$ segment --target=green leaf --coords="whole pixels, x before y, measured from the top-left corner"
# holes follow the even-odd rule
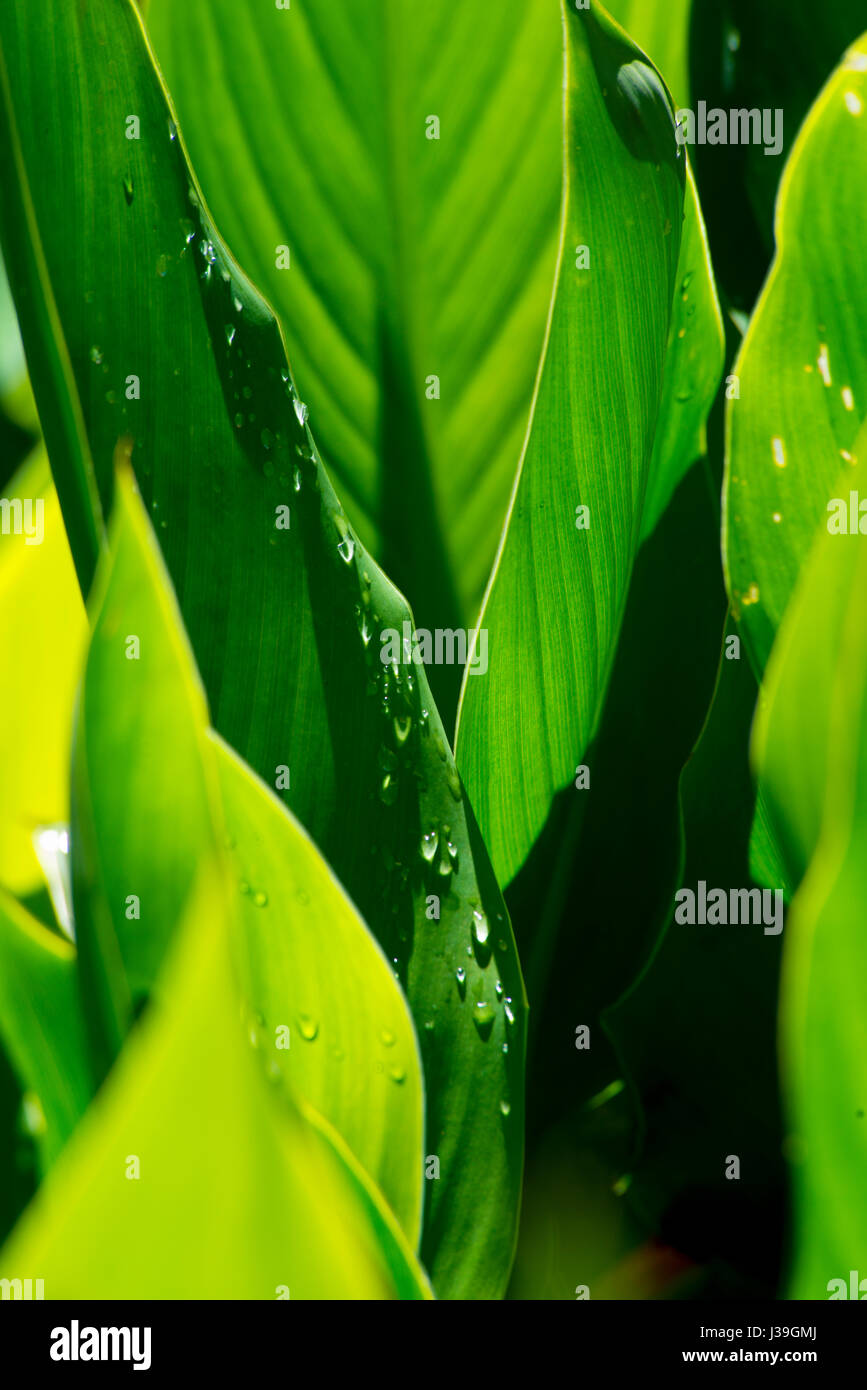
[[[567,12],[567,85],[564,126],[566,180],[559,270],[531,421],[499,556],[479,625],[491,655],[486,681],[465,677],[459,720],[458,759],[500,882],[508,882],[520,867],[544,824],[553,796],[568,784],[597,728],[640,536],[650,531],[699,446],[694,408],[662,421],[656,477],[649,483],[675,290],[679,288],[678,314],[687,314],[692,279],[709,274],[700,228],[690,228],[683,248],[700,261],[686,273],[680,260],[684,165],[675,142],[673,111],[659,77],[615,26],[599,14]],[[712,289],[701,289],[702,322],[711,308],[713,340],[699,339],[717,372],[722,346]],[[680,371],[693,372],[692,344],[670,370],[666,406],[687,391]],[[696,389],[705,389],[707,358],[697,369]],[[675,329],[675,352],[686,338],[686,323]],[[582,268],[581,246],[589,249],[590,267]]]
[[[202,757],[202,739],[208,724],[207,705],[177,605],[127,463],[112,512],[110,558],[97,577],[91,604],[92,632],[78,701],[72,767],[72,880],[77,936],[100,1080],[120,1049],[137,1003],[144,1001],[194,885],[201,856],[213,853],[216,841],[210,806],[218,804],[215,771]]]
[[[724,358],[724,333],[705,227],[691,163],[687,155],[687,182],[678,268],[678,285],[673,301],[666,356],[664,382],[642,520],[642,541],[654,530],[687,467],[707,451],[706,420],[717,389]],[[607,8],[638,46],[643,48],[665,81],[677,110],[689,97],[688,54],[692,0],[619,0]]]
[[[43,879],[34,847],[34,835],[42,828],[68,822],[68,767],[74,698],[86,630],[84,609],[78,590],[61,514],[44,449],[35,451],[4,488],[4,497],[11,502],[9,532],[0,536],[0,657],[2,664],[3,718],[0,727],[0,764],[3,770],[3,794],[0,803],[0,884],[15,894],[23,897],[39,889]],[[15,535],[16,501],[20,507],[20,533]]]
[[[508,0],[493,7],[482,0],[366,3],[294,4],[290,13],[253,0],[153,0],[148,26],[209,205],[226,241],[280,314],[301,396],[310,404],[320,448],[358,533],[411,601],[418,621],[428,626],[470,623],[477,613],[500,532],[526,422],[554,270],[561,174],[559,155],[561,25],[551,0]],[[279,245],[291,250],[291,269],[276,267]],[[430,377],[439,378],[439,398],[431,399]]]
[[[861,1192],[867,1151],[867,1071],[864,1060],[867,1048],[863,1002],[867,965],[863,927],[867,810],[867,559],[862,538],[820,533],[774,648],[767,676],[768,699],[756,732],[754,753],[788,861],[808,867],[787,922],[781,1001],[780,1031],[796,1208],[796,1238],[790,1297],[821,1298],[833,1291],[829,1279],[842,1279],[849,1295],[849,1271],[859,1267],[867,1233]]]
[[[25,1093],[30,1093],[39,1118],[35,1130],[43,1173],[51,1167],[86,1109],[92,1093],[76,974],[74,946],[36,921],[11,897],[0,889],[0,1035]]]
[[[105,1068],[116,1054],[131,1024],[131,1004],[148,996],[204,859],[212,858],[223,841],[233,847],[232,939],[244,987],[250,1035],[273,1079],[281,1077],[336,1130],[391,1203],[413,1246],[418,1240],[422,1182],[422,1082],[415,1035],[400,989],[372,938],[315,849],[280,802],[224,743],[206,740],[207,708],[168,578],[128,467],[122,464],[111,519],[109,560],[97,578],[93,628],[79,703],[74,770],[73,872],[77,929],[88,996],[102,1012]]]
[[[671,313],[661,397],[642,517],[641,541],[653,532],[689,466],[707,452],[707,416],[717,391],[724,360],[724,333],[704,224],[691,166],[687,158],[687,180],[676,288]]]
[[[803,879],[818,844],[824,812],[832,729],[833,691],[839,679],[840,652],[847,610],[843,602],[843,564],[853,565],[858,548],[858,537],[832,536],[823,530],[818,532],[805,569],[772,652],[753,735],[752,755],[764,807],[759,823],[766,822],[790,883],[797,887]],[[843,481],[857,485],[865,470],[861,465],[843,475]]]
[[[46,260],[27,172],[27,162],[18,126],[0,29],[0,184],[4,190],[0,205],[0,233],[4,259],[16,299],[22,337],[31,373],[39,376],[46,386],[40,409],[40,422],[56,470],[55,475],[82,592],[88,591],[104,535],[94,467],[82,412]],[[11,21],[11,9],[6,9],[6,23]]]
[[[441,1159],[441,1180],[428,1182],[422,1255],[439,1295],[497,1297],[505,1288],[514,1245],[523,1151],[524,994],[511,929],[430,694],[424,669],[402,652],[387,666],[382,638],[413,628],[411,611],[359,543],[321,465],[272,312],[226,252],[189,170],[181,136],[132,7],[95,0],[82,13],[52,0],[39,10],[22,4],[0,11],[0,39],[20,109],[40,116],[26,125],[27,167],[38,162],[37,219],[106,505],[112,489],[111,460],[119,435],[133,436],[139,484],[153,518],[219,732],[268,784],[292,782],[282,796],[325,856],[401,977],[419,1037],[425,1071],[427,1148]],[[127,1004],[102,993],[100,1016],[108,1020],[108,1056]],[[89,151],[86,178],[74,172],[68,157],[69,145]],[[36,400],[55,389],[52,379],[33,373]],[[130,113],[140,119],[140,140],[125,138]]]
[[[424,1278],[397,1234],[371,1216],[367,1195],[326,1134],[286,1100],[278,1105],[239,1030],[237,991],[230,974],[219,866],[206,863],[160,989],[160,1006],[141,1021],[77,1135],[0,1255],[0,1272],[5,1278],[38,1268],[48,1298],[217,1299],[425,1297]]]
[[[851,49],[818,98],[802,128],[782,179],[776,214],[777,255],[734,369],[739,381],[739,396],[728,401],[724,534],[726,573],[732,604],[759,669],[763,668],[815,531],[833,496],[848,498],[848,490],[835,493],[843,463],[851,463],[867,443],[856,439],[867,417],[867,361],[859,305],[867,291],[867,273],[858,240],[845,232],[864,223],[867,175],[867,43],[866,38]]]
[[[270,1074],[281,1075],[341,1134],[348,1147],[380,1187],[413,1247],[418,1243],[421,1222],[423,1093],[418,1047],[407,1008],[386,960],[318,852],[279,800],[225,744],[216,739],[215,748],[234,872],[239,886],[238,952],[256,1045],[270,1054]]]

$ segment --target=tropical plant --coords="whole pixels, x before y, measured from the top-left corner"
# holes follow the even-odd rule
[[[0,814],[0,1215],[0,1277],[40,1275],[48,1298],[396,1298],[817,1296],[863,1258],[867,1211],[857,1183],[865,1153],[864,948],[858,933],[865,828],[867,643],[857,487],[867,442],[867,343],[861,330],[862,226],[867,175],[867,43],[854,1],[830,0],[816,35],[805,3],[731,2],[721,18],[681,0],[544,1],[408,0],[7,0],[0,11],[0,304],[2,795]],[[690,112],[701,96],[759,111],[759,142],[688,145]],[[764,110],[782,112],[781,150],[769,159]],[[769,44],[798,60],[781,76]]]

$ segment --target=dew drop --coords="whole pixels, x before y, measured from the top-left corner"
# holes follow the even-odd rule
[[[456,972],[456,979],[460,998],[463,1000],[466,994],[466,971],[463,967],[459,967]]]
[[[354,555],[355,547],[355,542],[352,536],[347,535],[338,543],[337,548],[338,552],[346,564],[351,563]]]
[[[308,406],[297,398],[294,403],[295,413],[299,423],[303,427],[306,423],[308,416]]]
[[[389,1074],[392,1080],[398,1085],[403,1084],[406,1078],[406,1073],[404,1069],[397,1065],[392,1065],[389,1069]]]
[[[499,1108],[502,1115],[506,1117],[510,1114],[511,1108],[510,1103],[504,1099],[499,1102]]]
[[[242,428],[245,418],[242,412],[237,412],[234,417],[234,421],[235,425],[238,429]]]
[[[489,933],[489,925],[485,914],[481,909],[475,908],[473,912],[472,931],[474,939],[479,945],[483,945],[488,941]]]
[[[826,387],[830,387],[832,381],[829,363],[828,348],[825,343],[820,343],[820,349],[816,364],[820,374]]]
[[[240,893],[245,896],[251,894],[251,888],[249,882],[244,879],[241,879],[238,885]]]
[[[785,450],[783,440],[779,437],[772,437],[771,442],[772,451],[775,464],[778,468],[786,468],[786,461]]]
[[[90,350],[89,356],[91,361],[96,365],[101,365],[103,361],[103,353],[101,348],[96,345],[93,345]]]
[[[227,324],[225,327],[225,333],[227,344],[230,348],[233,343],[236,332],[235,324]]]
[[[400,745],[405,743],[411,730],[412,721],[411,716],[408,714],[404,716],[395,715],[393,723],[396,741]]]
[[[128,175],[123,178],[123,187],[125,199],[128,205],[132,204],[134,197],[134,187],[132,175]]]
[[[312,1042],[317,1038],[319,1030],[319,1026],[317,1021],[311,1016],[303,1013],[298,1015],[298,1026],[302,1037],[305,1041]]]
[[[487,1001],[478,1001],[475,1005],[473,1012],[473,1021],[481,1037],[485,1039],[490,1035],[495,1019],[494,1006]]]
[[[506,997],[504,1004],[504,1012],[506,1023],[509,1028],[513,1027],[515,1023],[515,1015],[512,1008],[512,1001],[511,997]]]
[[[266,892],[262,891],[257,891],[253,896],[254,905],[259,908],[265,908],[268,904],[268,896]]]
[[[380,1040],[383,1045],[387,1047],[393,1046],[395,1042],[395,1036],[389,1029],[382,1029],[380,1033]]]
[[[430,863],[435,859],[439,841],[439,836],[437,831],[433,829],[423,836],[420,845],[420,852],[422,857],[426,862]]]
[[[397,778],[393,773],[386,773],[380,784],[379,791],[380,800],[387,805],[393,805],[397,799],[399,790]]]

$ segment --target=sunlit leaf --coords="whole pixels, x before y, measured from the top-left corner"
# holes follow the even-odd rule
[[[0,668],[2,672],[3,716],[0,726],[0,765],[4,784],[0,804],[0,885],[23,897],[39,888],[43,880],[33,842],[40,829],[67,822],[69,811],[68,768],[73,706],[86,625],[59,506],[44,451],[39,450],[20,468],[4,490],[4,533],[0,538]]]
[[[812,108],[786,166],[776,210],[777,255],[734,369],[740,393],[728,400],[724,544],[727,579],[733,606],[757,665],[762,669],[817,527],[834,497],[848,498],[848,490],[836,491],[844,464],[852,464],[864,446],[855,442],[867,415],[867,357],[860,305],[867,287],[859,230],[867,212],[867,39],[852,48]]]
[[[429,1181],[422,1253],[438,1293],[484,1297],[503,1292],[514,1248],[523,1146],[524,995],[511,929],[433,704],[423,666],[412,664],[401,640],[411,610],[362,548],[322,468],[271,311],[227,253],[194,182],[170,104],[152,64],[136,12],[128,5],[96,0],[80,13],[55,0],[39,11],[17,3],[0,14],[0,36],[21,121],[25,159],[41,168],[35,195],[37,219],[106,508],[112,493],[111,459],[121,433],[135,439],[133,459],[179,601],[217,730],[284,798],[325,856],[397,970],[410,1004],[425,1064],[427,1146],[441,1161],[442,1181]],[[102,998],[110,1056],[114,1048],[129,1001]],[[86,179],[69,164],[69,144],[91,151]],[[56,390],[54,378],[32,371],[36,400]],[[391,632],[400,646],[393,666],[382,661]],[[10,273],[20,315],[26,305],[20,280]],[[127,139],[130,113],[139,119],[139,139]]]
[[[230,971],[219,871],[212,865],[210,878],[197,888],[168,967],[158,1006],[139,1026],[81,1128],[0,1256],[0,1274],[10,1278],[23,1269],[39,1269],[47,1298],[142,1298],[231,1299],[424,1297],[423,1279],[398,1239],[371,1218],[363,1190],[326,1136],[285,1100],[277,1106],[243,1036]]]

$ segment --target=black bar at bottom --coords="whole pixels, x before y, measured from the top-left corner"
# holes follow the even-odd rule
[[[47,1372],[51,1379],[83,1374],[91,1377],[107,1366],[116,1374],[162,1375],[165,1371],[191,1369],[228,1374],[281,1365],[290,1376],[300,1352],[309,1373],[311,1358],[333,1373],[338,1346],[359,1368],[367,1344],[372,1354],[388,1345],[400,1359],[399,1325],[406,1316],[422,1336],[439,1325],[472,1341],[479,1328],[477,1308],[464,1328],[466,1304],[416,1305],[400,1314],[392,1305],[381,1325],[377,1305],[226,1302],[4,1302],[0,1303],[0,1352],[7,1367],[12,1354],[23,1368]],[[808,1366],[825,1372],[861,1364],[867,1315],[840,1302],[757,1303],[605,1302],[584,1301],[544,1314],[539,1304],[505,1304],[501,1346],[504,1353],[523,1327],[544,1339],[546,1360],[551,1353],[549,1342],[562,1330],[568,1338],[575,1370],[591,1365],[608,1370],[646,1370],[721,1365]],[[424,1360],[429,1369],[432,1348],[442,1345],[444,1358],[453,1357],[458,1344],[449,1339],[425,1343]],[[487,1329],[496,1333],[499,1313],[491,1305],[483,1312]],[[319,1317],[327,1318],[327,1340],[317,1341]]]

